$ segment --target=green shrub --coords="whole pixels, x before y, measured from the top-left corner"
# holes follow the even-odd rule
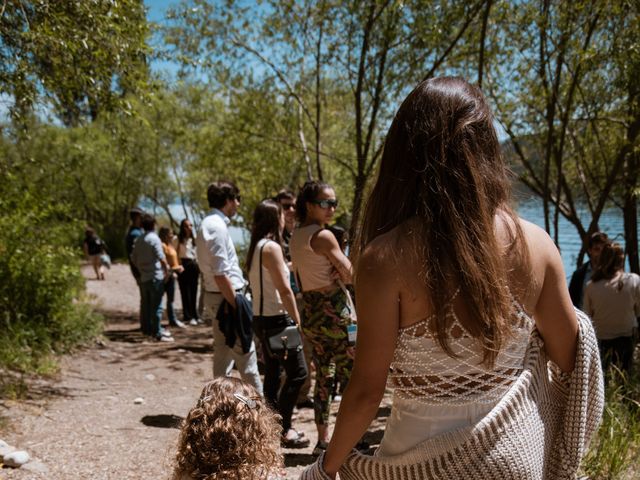
[[[0,208],[9,213],[0,217],[0,323],[0,367],[23,372],[40,371],[51,363],[51,355],[65,352],[99,333],[101,321],[82,300],[84,289],[84,281],[79,268],[79,250],[71,247],[81,226],[64,215],[64,206],[44,206],[28,209],[29,195],[25,193],[24,201],[12,201],[11,209],[2,209],[10,202],[0,201]]]
[[[605,395],[605,408],[602,422],[598,431],[583,462],[583,472],[592,480],[612,480],[616,479],[625,480],[637,479],[640,475],[640,466],[637,461],[640,456],[640,383],[637,375],[626,378],[614,370],[610,370],[611,376]]]

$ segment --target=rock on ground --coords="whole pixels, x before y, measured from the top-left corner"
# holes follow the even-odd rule
[[[28,380],[30,386],[27,398],[19,401],[0,400],[0,438],[29,452],[33,460],[20,469],[2,469],[1,479],[93,480],[110,479],[120,480],[145,478],[166,479],[170,476],[180,422],[195,403],[205,382],[211,379],[212,345],[211,327],[199,326],[172,330],[177,342],[164,344],[146,340],[138,331],[137,288],[126,265],[115,264],[107,274],[106,281],[87,280],[87,289],[97,306],[106,316],[105,334],[101,340],[75,354],[62,358],[59,374],[47,379],[36,378]],[[312,410],[307,409],[294,413],[294,427],[311,439],[311,445],[303,450],[284,450],[287,478],[297,478],[302,469],[314,460],[311,454],[316,438]],[[388,408],[384,407],[365,438],[373,445],[379,443]],[[88,279],[94,277],[90,267],[84,267],[83,272]],[[144,398],[144,404],[134,404],[135,398]],[[388,405],[388,395],[383,404]],[[25,468],[32,463],[35,468]]]

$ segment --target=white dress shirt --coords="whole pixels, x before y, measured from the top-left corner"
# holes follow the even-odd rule
[[[228,230],[229,218],[221,211],[214,208],[207,215],[202,222],[196,238],[196,248],[198,264],[203,275],[204,290],[208,292],[221,292],[214,278],[215,276],[226,275],[230,280],[234,289],[238,290],[245,286],[245,282],[234,245]]]

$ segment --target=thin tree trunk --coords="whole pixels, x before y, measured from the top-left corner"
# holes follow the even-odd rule
[[[625,242],[625,248],[629,263],[631,272],[640,274],[640,265],[638,251],[638,226],[637,217],[638,213],[637,206],[637,198],[632,193],[627,196],[623,211]]]
[[[485,49],[486,35],[489,15],[492,4],[492,0],[487,0],[487,2],[483,14],[481,34],[478,67],[478,84],[479,88],[482,88],[484,61]]]
[[[361,210],[364,199],[364,196],[367,179],[366,175],[357,175],[355,178],[355,190],[353,203],[351,224],[349,230],[349,243],[351,246],[354,239],[355,241],[355,234],[359,227]]]
[[[322,20],[319,27],[318,38],[316,45],[316,78],[315,101],[316,116],[315,129],[315,144],[316,168],[318,180],[323,181],[323,172],[321,162],[321,110],[321,53],[323,34],[324,16],[321,16]]]
[[[638,249],[638,223],[637,219],[638,213],[638,196],[636,189],[638,184],[640,164],[640,155],[636,152],[629,155],[627,167],[626,195],[625,202],[623,209],[623,214],[625,238],[625,248],[628,258],[631,272],[640,274],[640,265]]]
[[[304,131],[303,124],[303,114],[302,107],[300,104],[298,110],[299,125],[298,132],[303,152],[303,158],[305,162],[306,166],[307,174],[307,180],[313,180],[313,173],[311,164],[311,160],[309,156],[308,148]]]

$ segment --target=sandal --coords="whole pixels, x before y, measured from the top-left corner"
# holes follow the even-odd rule
[[[284,436],[281,437],[281,446],[284,448],[295,449],[299,449],[308,447],[310,443],[309,439],[303,438],[301,434],[294,430],[296,432],[296,436],[292,438],[287,438]]]

